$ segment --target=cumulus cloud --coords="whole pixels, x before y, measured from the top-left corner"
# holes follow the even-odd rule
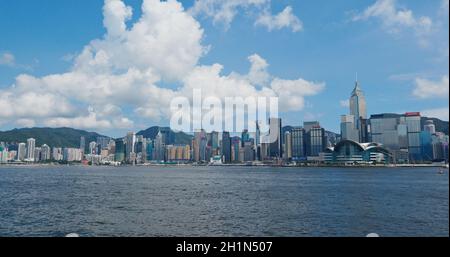
[[[301,78],[293,80],[284,79],[271,75],[268,71],[269,63],[257,54],[249,56],[250,68],[247,74],[232,72],[228,75],[222,74],[223,66],[219,63],[211,65],[199,65],[199,59],[206,54],[207,47],[202,44],[204,31],[191,13],[186,11],[178,1],[144,0],[142,6],[142,16],[133,24],[128,27],[126,22],[132,17],[132,9],[119,0],[105,0],[103,11],[106,34],[101,38],[93,40],[72,58],[73,64],[68,72],[39,77],[23,74],[17,76],[14,84],[9,88],[0,91],[0,119],[23,119],[15,124],[28,125],[35,121],[36,125],[73,127],[87,129],[112,129],[116,128],[133,129],[135,122],[130,116],[153,121],[170,118],[170,101],[177,96],[190,96],[194,88],[201,88],[206,96],[216,96],[222,99],[228,96],[279,96],[282,110],[288,111],[304,109],[305,97],[320,93],[326,85],[321,82],[311,82]],[[160,86],[176,82],[180,88],[168,88]],[[258,5],[267,1],[256,0],[248,1],[248,5]],[[230,1],[231,6],[237,6],[242,1]]]
[[[365,9],[364,11],[353,16],[353,21],[367,20],[371,18],[376,18],[380,20],[387,32],[396,34],[400,32],[404,29],[413,29],[416,35],[419,39],[419,43],[422,45],[426,44],[426,35],[432,31],[433,22],[430,17],[426,16],[416,17],[411,9],[397,7],[396,0],[377,0],[374,4]]]
[[[287,6],[283,11],[276,15],[269,14],[271,12],[266,11],[261,15],[259,17],[255,23],[255,25],[263,26],[267,27],[269,31],[285,28],[291,28],[292,31],[295,32],[301,31],[303,29],[303,25],[299,18],[293,14],[293,10],[291,6]]]
[[[427,79],[417,78],[415,81],[415,87],[413,91],[413,95],[417,97],[422,99],[437,98],[448,98],[449,92],[449,78],[448,76],[444,76],[438,81],[432,81]]]
[[[271,12],[271,0],[197,0],[194,5],[189,11],[195,16],[205,16],[211,18],[215,24],[219,23],[224,25],[227,30],[240,9],[246,10],[248,15],[252,10],[256,17],[255,25],[265,26],[269,31],[286,28],[290,28],[294,32],[301,31],[303,27],[302,23],[298,17],[293,14],[293,10],[291,6],[287,6],[283,11],[278,14],[274,15]]]

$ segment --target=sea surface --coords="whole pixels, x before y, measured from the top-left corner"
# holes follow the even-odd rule
[[[370,233],[376,233],[383,237],[400,236],[449,236],[449,184],[448,169],[442,176],[436,168],[284,168],[260,167],[70,167],[63,166],[47,167],[16,167],[0,166],[0,236],[64,236],[70,233],[76,233],[83,237],[90,236],[291,236],[346,236],[363,237]]]

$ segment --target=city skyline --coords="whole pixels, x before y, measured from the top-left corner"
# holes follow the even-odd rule
[[[85,1],[74,6],[67,2],[11,3],[0,4],[0,32],[5,35],[0,46],[0,131],[19,127],[74,127],[117,137],[129,131],[138,131],[153,125],[167,125],[166,102],[179,93],[185,93],[195,85],[222,97],[228,95],[262,95],[262,88],[269,89],[282,100],[280,107],[283,124],[301,124],[305,121],[318,121],[329,130],[339,133],[340,115],[347,114],[350,103],[348,99],[357,72],[360,85],[367,98],[367,114],[420,112],[424,115],[448,120],[448,1],[433,1],[429,2],[381,0],[321,4],[295,1],[261,1],[253,5],[248,1],[237,1],[236,5],[226,6],[223,1],[187,1],[163,3],[147,0],[141,11],[141,1],[108,1],[103,2]],[[9,21],[20,13],[32,18],[13,24]],[[167,62],[162,56],[154,55],[154,51],[171,56],[176,63]],[[174,18],[170,28],[165,28],[168,15]],[[124,48],[122,41],[132,45],[137,52]],[[44,16],[39,13],[48,8],[53,15]],[[173,29],[178,22],[185,24],[180,31]],[[119,56],[122,48],[129,56]],[[45,30],[50,23],[53,32]],[[83,22],[78,18],[83,10]],[[168,34],[157,34],[162,29]]]

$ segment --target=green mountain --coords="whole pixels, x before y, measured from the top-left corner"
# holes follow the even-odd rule
[[[155,139],[157,135],[160,131],[167,134],[166,144],[181,144],[185,145],[189,144],[190,145],[193,137],[191,135],[181,132],[176,133],[169,128],[167,127],[163,127],[155,126],[139,132],[138,131],[137,135],[141,135],[145,137],[146,138]]]
[[[96,141],[97,137],[103,136],[97,133],[80,130],[69,128],[25,128],[21,129],[16,129],[8,131],[2,132],[0,130],[0,141],[11,143],[18,143],[22,142],[26,143],[28,138],[32,138],[36,139],[36,146],[40,146],[46,144],[52,147],[71,147],[76,148],[80,147],[80,139],[83,135],[85,138],[86,145],[92,141]]]

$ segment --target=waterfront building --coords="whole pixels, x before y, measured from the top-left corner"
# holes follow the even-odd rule
[[[289,160],[293,159],[292,158],[292,136],[290,132],[288,130],[285,134],[284,147],[285,148],[284,153],[284,159]]]
[[[160,162],[165,162],[166,160],[166,144],[164,143],[165,139],[164,134],[160,131],[155,138],[154,143],[153,161],[154,160]]]
[[[292,147],[292,159],[295,161],[300,161],[305,160],[306,156],[305,143],[305,130],[301,127],[293,127],[291,131]]]
[[[269,157],[273,159],[277,159],[282,158],[283,154],[282,147],[282,120],[279,118],[270,118],[269,121],[269,132],[271,135],[276,134],[276,138],[275,142],[270,143],[269,148]]]
[[[154,156],[154,141],[150,139],[147,138],[146,141],[146,157],[147,161],[152,161]]]
[[[4,145],[0,145],[0,163],[7,163],[8,161],[8,152],[7,148]]]
[[[254,148],[255,146],[253,141],[249,141],[245,143],[243,148],[244,154],[243,161],[246,162],[253,162],[255,159],[255,150]]]
[[[27,155],[26,160],[30,162],[34,162],[35,156],[35,146],[36,140],[34,138],[31,138],[27,139]]]
[[[320,125],[317,125],[309,129],[309,132],[306,133],[306,156],[309,157],[318,157],[323,150],[327,147],[327,143],[325,135],[325,129],[321,128]]]
[[[125,139],[125,158],[127,163],[135,163],[135,156],[136,158],[135,151],[136,133],[132,132],[128,132]]]
[[[219,133],[214,131],[210,133],[211,142],[210,145],[213,150],[213,152],[219,148]]]
[[[63,159],[63,150],[62,148],[54,147],[52,153],[52,159],[56,161],[62,161]]]
[[[449,136],[441,132],[436,132],[432,137],[433,158],[433,160],[438,161],[444,161],[448,162],[449,160]]]
[[[244,159],[242,158],[243,159],[240,158],[241,144],[241,139],[238,137],[232,137],[231,140],[232,157],[231,160],[233,162],[242,162],[240,161]]]
[[[333,148],[327,148],[321,155],[321,159],[325,162],[331,164],[349,165],[362,164],[387,164],[391,163],[392,159],[392,155],[388,149],[384,148],[381,144],[375,143],[359,143],[354,141],[348,140],[342,140]]]
[[[51,150],[49,146],[45,144],[41,146],[41,150],[40,152],[41,156],[40,157],[41,161],[46,161],[51,159]]]
[[[85,154],[86,148],[86,141],[84,136],[81,136],[80,139],[80,148],[83,154]]]
[[[96,155],[98,151],[97,147],[97,143],[93,141],[89,143],[89,150],[88,154],[92,155]]]
[[[115,142],[115,152],[114,158],[116,162],[120,162],[121,163],[125,161],[125,144],[124,139],[117,139]]]
[[[26,144],[24,143],[19,143],[18,146],[17,160],[20,161],[24,161],[26,157]]]
[[[357,79],[353,90],[351,94],[350,101],[350,113],[354,118],[354,122],[356,129],[360,129],[361,125],[360,119],[367,119],[366,100],[363,91],[362,91],[359,83]]]
[[[190,161],[190,146],[188,145],[168,145],[166,148],[167,161],[170,162],[186,162]]]
[[[69,162],[78,162],[82,160],[82,153],[80,149],[78,148],[64,148],[63,151],[63,160]]]
[[[17,151],[15,150],[9,150],[8,148],[8,161],[11,161],[16,160],[17,156]]]
[[[344,140],[350,140],[358,142],[360,137],[358,129],[356,127],[355,121],[355,117],[352,115],[342,115],[341,118],[341,139]]]
[[[231,163],[232,159],[231,146],[231,139],[230,134],[231,133],[223,131],[225,132],[222,132],[221,152],[221,153],[223,157],[223,163]]]
[[[420,134],[421,155],[423,161],[427,161],[429,162],[433,160],[433,153],[432,138],[432,134],[428,131],[421,131]]]
[[[197,162],[203,162],[209,160],[209,158],[207,158],[207,149],[208,141],[206,131],[202,129],[195,132],[194,133],[193,147],[194,161]]]
[[[420,139],[421,129],[421,116],[419,112],[410,112],[405,114],[405,121],[407,126],[408,132],[408,149],[410,161],[412,163],[421,162],[423,159],[421,153],[422,148],[421,145]]]

